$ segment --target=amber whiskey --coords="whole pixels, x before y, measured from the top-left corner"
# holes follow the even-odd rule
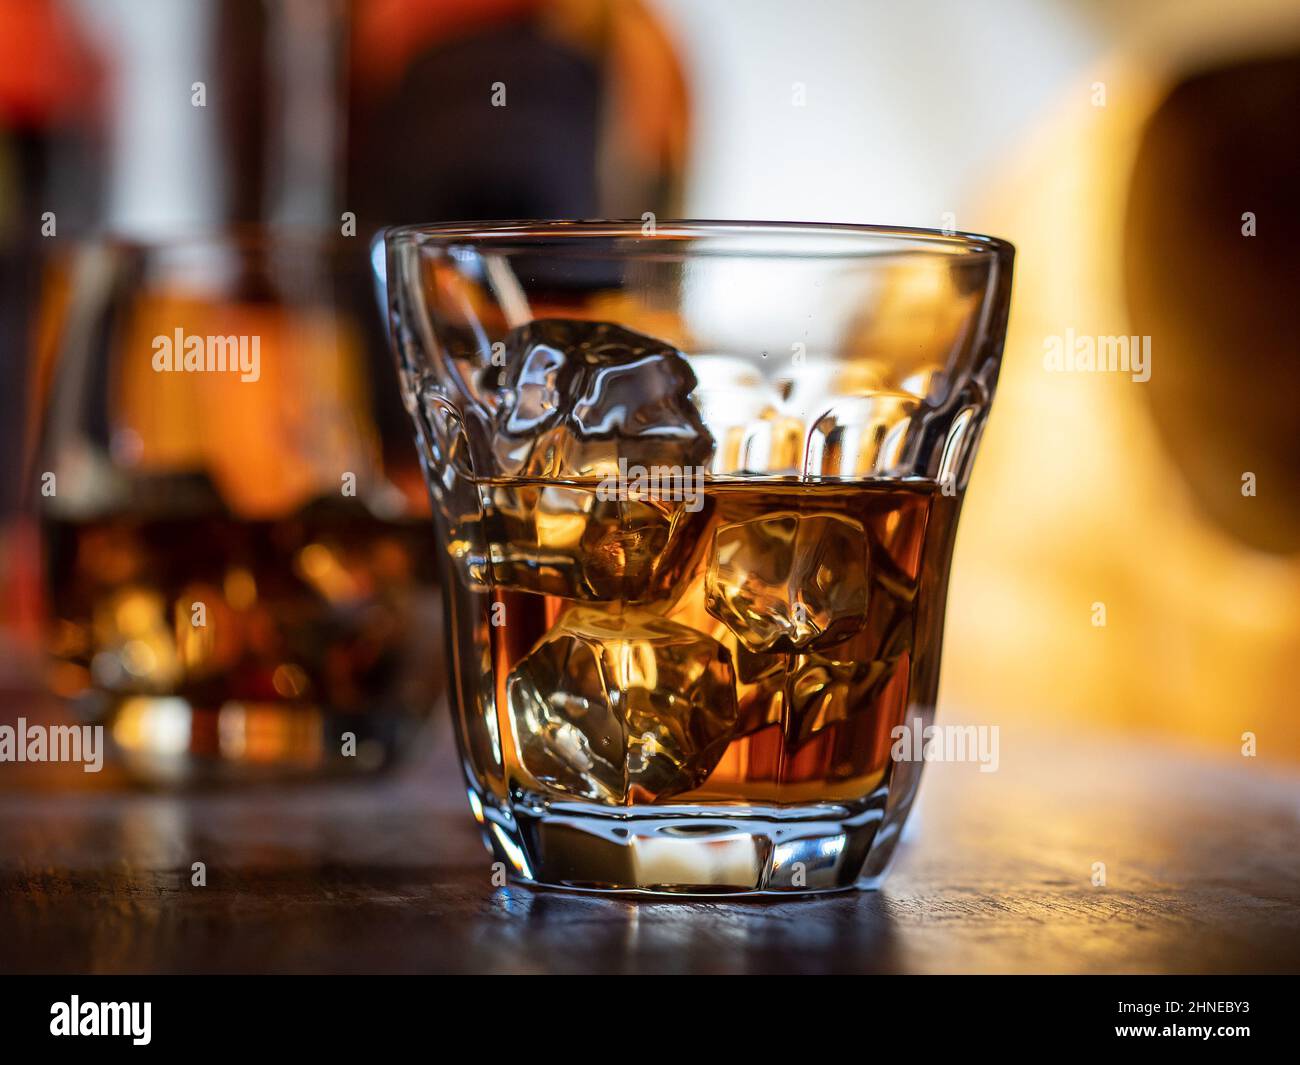
[[[934,702],[947,566],[959,501],[932,482],[708,481],[700,505],[653,498],[603,499],[592,482],[525,480],[482,481],[460,532],[482,561],[478,578],[454,583],[451,657],[461,694],[458,725],[465,754],[501,800],[580,803],[611,807],[859,803],[884,794],[890,771],[891,730],[919,708],[927,714]]]

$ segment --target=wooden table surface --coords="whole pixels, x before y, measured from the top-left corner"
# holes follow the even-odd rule
[[[638,900],[491,886],[489,861],[465,808],[454,759],[446,742],[429,760],[380,781],[183,796],[117,792],[35,793],[0,784],[0,970],[26,972],[998,972],[1268,972],[1300,970],[1300,775],[1247,758],[1215,758],[1101,734],[1085,737],[1003,728],[1000,771],[983,775],[973,766],[930,765],[913,827],[883,891],[771,901]],[[194,860],[207,864],[207,887],[189,885]],[[1105,862],[1106,885],[1091,883],[1096,862]]]

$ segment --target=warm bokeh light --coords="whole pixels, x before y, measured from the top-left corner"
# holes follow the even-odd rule
[[[1174,69],[1152,70],[1140,48],[1123,51],[1072,81],[1069,94],[1053,103],[1005,164],[975,195],[981,225],[1013,240],[1018,248],[1016,288],[998,399],[986,434],[959,536],[950,603],[943,695],[964,711],[1156,732],[1237,754],[1247,731],[1257,734],[1260,758],[1300,760],[1300,724],[1293,711],[1293,669],[1300,652],[1300,560],[1247,547],[1217,527],[1193,501],[1180,468],[1185,461],[1159,440],[1144,387],[1126,374],[1066,374],[1044,370],[1045,339],[1066,333],[1125,336],[1139,331],[1128,314],[1121,253],[1130,170],[1146,120],[1169,87]],[[1159,334],[1152,337],[1152,375],[1158,375],[1185,354]],[[1098,82],[1111,87],[1104,109],[1093,105],[1088,88]],[[1095,603],[1105,606],[1105,627],[1094,625]],[[1242,223],[1234,214],[1220,224],[1235,232]],[[1257,506],[1257,499],[1239,495],[1239,507]]]

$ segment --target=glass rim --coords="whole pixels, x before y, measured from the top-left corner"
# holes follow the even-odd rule
[[[641,219],[579,220],[526,220],[463,221],[397,225],[381,229],[377,235],[392,244],[406,246],[433,246],[480,245],[524,251],[564,242],[569,250],[579,250],[583,240],[620,239],[647,243],[646,253],[656,241],[687,241],[705,238],[768,238],[774,242],[817,237],[843,246],[832,251],[810,252],[797,249],[749,250],[756,257],[789,255],[794,257],[868,259],[915,254],[1010,261],[1016,248],[1005,239],[977,233],[920,228],[850,223],[677,219],[655,219],[651,233],[644,230],[649,223]],[[628,255],[643,249],[628,249]]]

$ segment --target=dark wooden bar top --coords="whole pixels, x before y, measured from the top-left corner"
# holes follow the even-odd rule
[[[641,900],[493,886],[488,858],[467,812],[450,743],[441,741],[433,756],[381,780],[173,796],[118,790],[30,791],[0,766],[0,970],[15,972],[365,972],[796,972],[1078,972],[1294,972],[1300,969],[1300,773],[1253,759],[1205,754],[1101,733],[1083,736],[1042,729],[1003,729],[999,771],[981,774],[974,765],[930,765],[910,834],[883,891],[773,900]],[[190,886],[194,861],[206,863],[207,887]]]

